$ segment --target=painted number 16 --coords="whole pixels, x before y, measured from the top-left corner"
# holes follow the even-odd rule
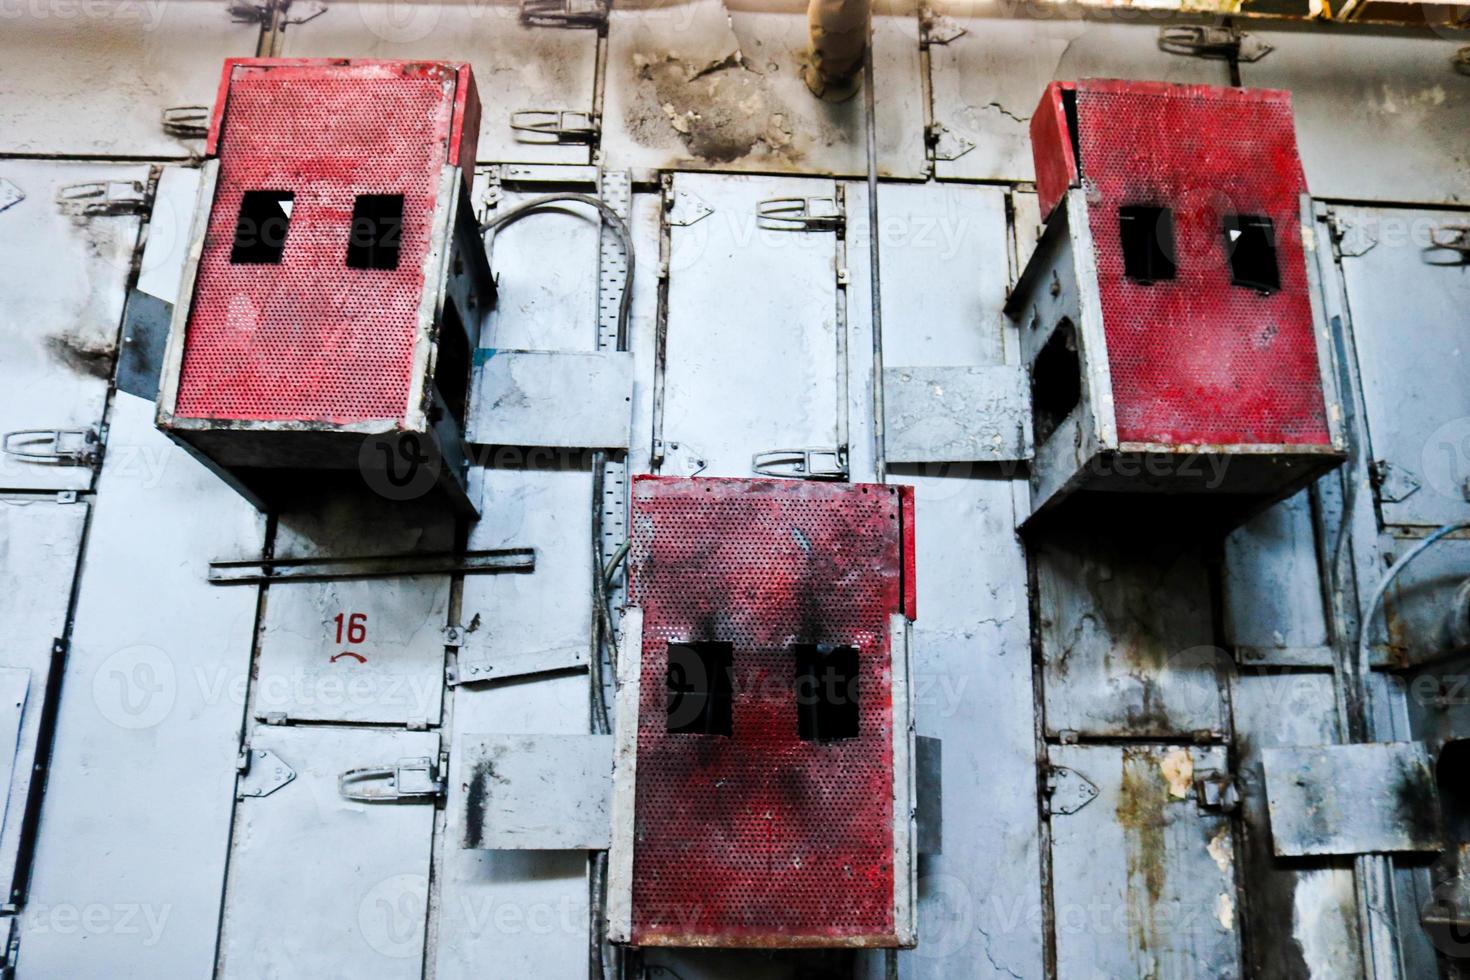
[[[363,613],[353,613],[349,614],[339,613],[334,618],[336,625],[336,643],[341,645],[345,641],[351,644],[357,644],[365,641],[367,634],[367,616]]]

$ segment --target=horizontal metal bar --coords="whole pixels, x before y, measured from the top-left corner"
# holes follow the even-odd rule
[[[209,583],[219,585],[235,585],[282,581],[309,582],[435,574],[529,573],[535,570],[535,550],[530,547],[458,553],[428,553],[332,558],[215,561],[210,564]]]

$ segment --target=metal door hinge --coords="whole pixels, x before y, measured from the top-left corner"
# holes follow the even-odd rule
[[[1200,811],[1219,813],[1234,813],[1240,806],[1240,796],[1234,776],[1229,773],[1216,770],[1204,770],[1196,773],[1194,779],[1194,789],[1197,806]]]
[[[849,473],[847,447],[817,447],[771,450],[755,454],[752,458],[752,470],[762,475],[817,480],[845,480]]]
[[[270,749],[249,749],[241,753],[237,761],[238,773],[236,795],[239,800],[249,797],[260,798],[268,796],[294,780],[296,773],[289,765]]]
[[[585,144],[595,142],[600,132],[600,122],[596,114],[580,110],[538,109],[522,109],[511,113],[510,126],[518,142],[537,144]]]
[[[1424,262],[1433,265],[1464,265],[1470,262],[1470,225],[1443,225],[1431,229],[1429,246],[1423,250]],[[1437,252],[1446,252],[1453,253],[1455,257],[1451,262],[1436,261],[1431,257]]]
[[[695,194],[680,190],[675,192],[667,201],[666,221],[671,226],[684,227],[692,225],[713,213],[713,209]]]
[[[1396,503],[1405,500],[1421,488],[1421,484],[1414,474],[1405,468],[1397,466],[1386,460],[1375,460],[1370,469],[1371,480],[1381,502]]]
[[[432,800],[445,794],[445,782],[439,775],[438,762],[428,757],[399,759],[395,765],[352,769],[340,774],[338,782],[339,793],[343,798],[358,802],[379,802],[417,799]]]
[[[179,139],[195,139],[207,137],[211,111],[210,106],[196,105],[170,107],[163,109],[161,115],[161,125],[165,134]]]
[[[761,200],[757,207],[757,223],[762,229],[797,232],[813,232],[840,231],[844,228],[845,217],[842,207],[834,197],[784,197]]]
[[[85,217],[140,215],[147,211],[147,187],[144,181],[110,180],[67,185],[57,189],[56,202],[61,212],[70,216]]]
[[[703,471],[707,466],[707,458],[698,450],[684,441],[660,441],[656,442],[654,449],[655,461],[662,463],[661,472],[665,472],[669,475],[692,477]]]
[[[975,148],[974,142],[953,132],[942,123],[934,122],[926,130],[926,147],[930,159],[937,161],[950,161],[960,158]]]
[[[520,0],[520,20],[528,25],[554,27],[596,27],[606,23],[608,8],[606,0]]]
[[[6,179],[0,177],[0,213],[25,199],[26,195],[17,185]]]
[[[1262,59],[1275,48],[1268,44],[1233,27],[1206,25],[1180,25],[1161,28],[1158,37],[1158,48],[1166,53],[1210,59],[1233,60],[1244,63],[1253,63]]]
[[[1044,812],[1049,815],[1069,815],[1079,811],[1093,801],[1099,794],[1098,788],[1083,775],[1069,768],[1057,766],[1047,766],[1042,804]]]
[[[84,430],[41,429],[33,430],[21,430],[5,433],[0,442],[0,453],[31,462],[53,465],[82,466],[95,466],[100,461],[102,444],[98,430],[89,428]]]

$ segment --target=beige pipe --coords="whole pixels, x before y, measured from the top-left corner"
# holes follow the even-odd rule
[[[809,63],[803,71],[805,81],[814,94],[829,101],[840,102],[852,97],[860,87],[864,53],[868,38],[871,0],[809,0],[808,15],[810,38]]]

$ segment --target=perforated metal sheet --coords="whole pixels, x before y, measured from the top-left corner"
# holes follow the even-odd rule
[[[1329,440],[1301,240],[1299,195],[1305,188],[1295,138],[1288,92],[1111,81],[1088,81],[1077,84],[1077,107],[1082,175],[1089,186],[1088,201],[1120,440],[1168,444],[1327,444]],[[1144,286],[1125,277],[1117,210],[1126,205],[1166,206],[1173,210],[1177,278]],[[1228,215],[1265,215],[1274,222],[1281,288],[1268,295],[1232,283],[1222,221]]]
[[[176,415],[197,418],[344,422],[402,417],[406,411],[423,274],[441,167],[448,161],[456,91],[456,66],[430,63],[315,63],[231,66],[226,110],[218,139],[220,175],[206,235],[187,332]],[[403,194],[404,203],[399,262],[394,270],[348,268],[345,261],[355,198],[360,194]],[[281,263],[232,265],[231,251],[242,195],[248,190],[289,190],[295,194]]]
[[[637,756],[631,940],[636,944],[751,946],[893,944],[894,929],[893,747],[889,615],[901,610],[901,499],[897,488],[784,481],[644,478],[633,483],[632,597],[644,613]],[[667,645],[672,641],[732,642],[735,690],[731,737],[666,733]],[[859,655],[859,736],[826,744],[798,738],[792,643],[853,644]]]

